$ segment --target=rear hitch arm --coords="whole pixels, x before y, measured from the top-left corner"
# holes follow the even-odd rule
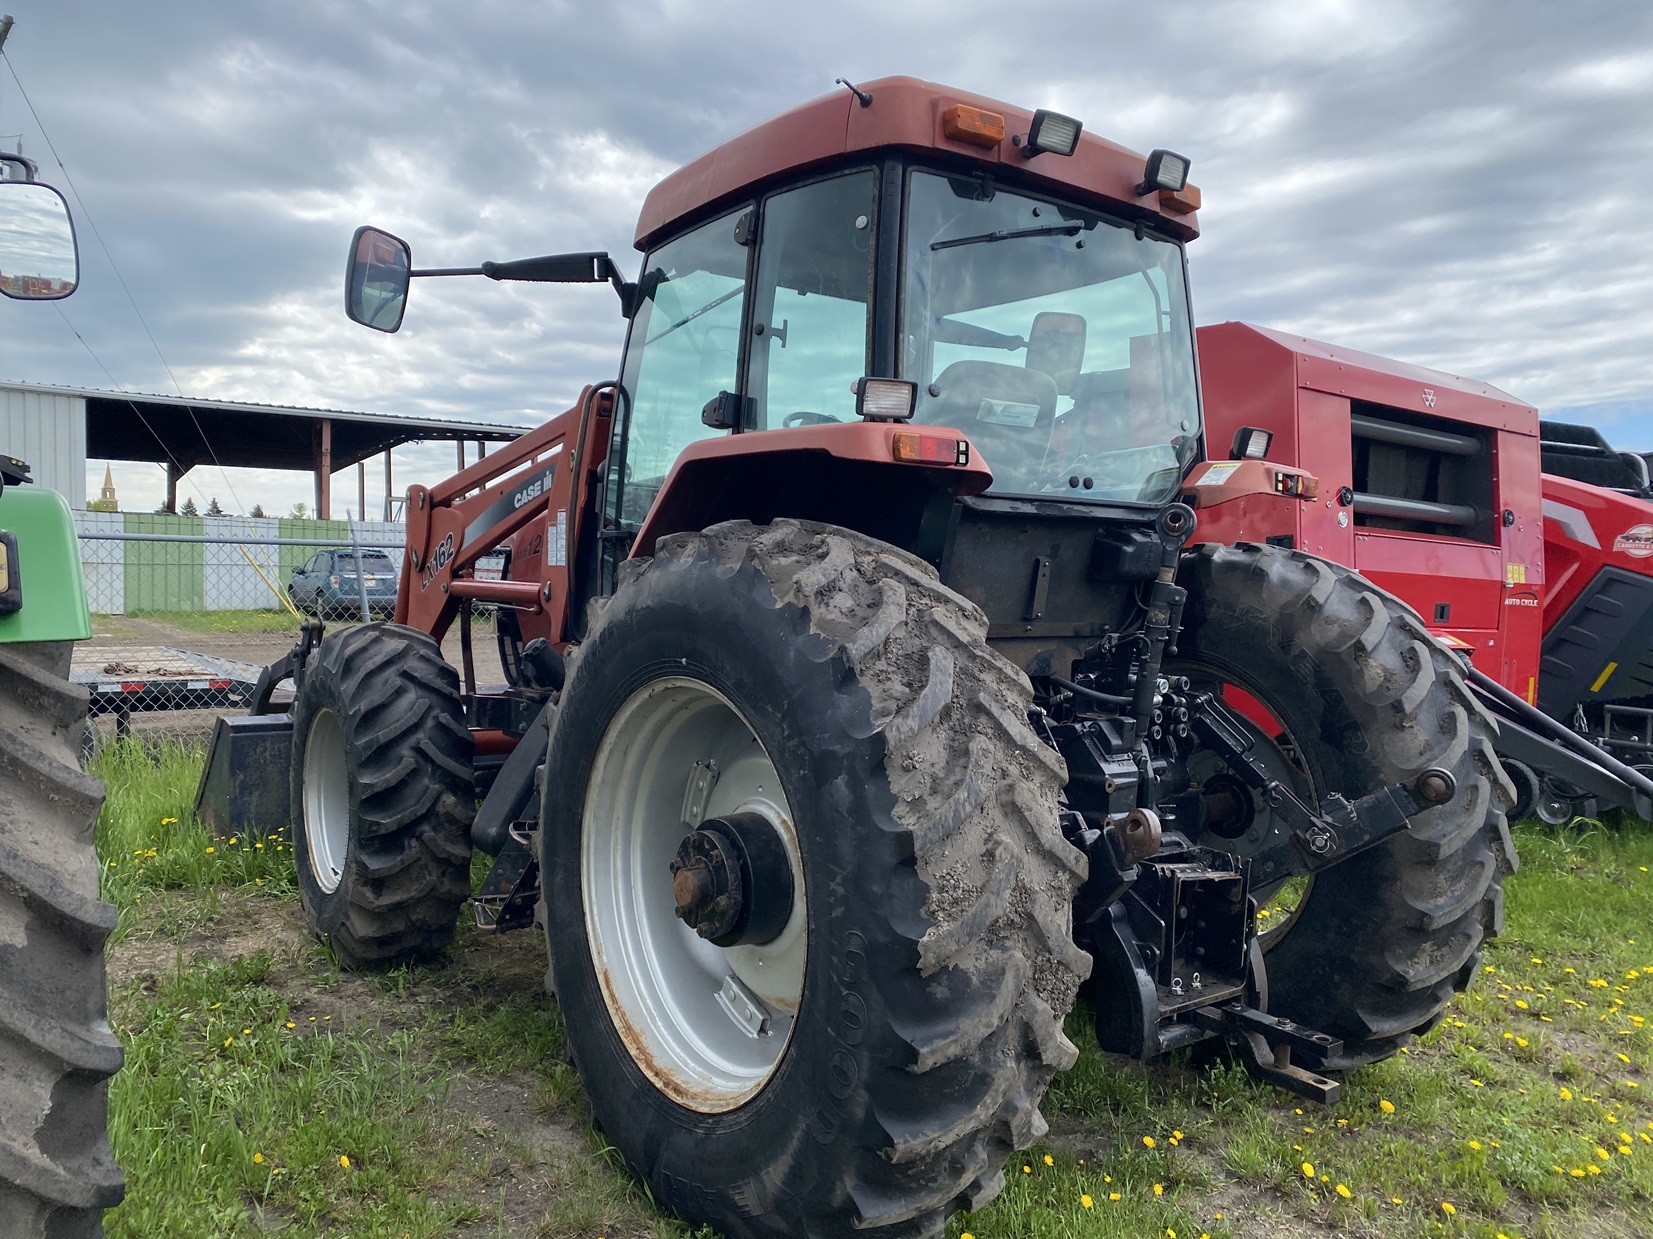
[[[1188,1022],[1227,1041],[1251,1075],[1284,1090],[1327,1105],[1336,1104],[1341,1084],[1309,1068],[1324,1068],[1326,1061],[1343,1053],[1341,1040],[1237,1002],[1199,1008],[1188,1015]],[[1293,1061],[1294,1055],[1304,1061],[1305,1066]]]
[[[1324,798],[1316,811],[1302,801],[1291,788],[1273,778],[1253,752],[1254,742],[1237,718],[1210,693],[1198,693],[1191,698],[1191,725],[1198,738],[1221,758],[1240,779],[1261,794],[1270,808],[1290,829],[1288,837],[1252,855],[1253,871],[1272,881],[1296,873],[1311,873],[1346,859],[1407,828],[1408,819],[1429,808],[1449,801],[1456,792],[1456,781],[1448,771],[1432,767],[1411,782],[1386,785],[1352,803],[1336,793]]]

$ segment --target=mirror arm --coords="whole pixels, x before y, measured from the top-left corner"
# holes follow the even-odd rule
[[[0,164],[8,164],[23,168],[23,183],[35,183],[38,172],[38,165],[33,161],[19,154],[5,153],[0,153]]]
[[[549,279],[536,273],[526,265],[540,260],[529,259],[511,263],[486,263],[477,267],[409,270],[409,278],[464,276],[485,276],[497,281],[506,280],[537,282],[570,282],[553,277]],[[622,315],[628,319],[632,317],[640,298],[638,284],[623,279],[617,266],[607,254],[592,255],[594,282],[605,280],[613,287],[620,300]]]

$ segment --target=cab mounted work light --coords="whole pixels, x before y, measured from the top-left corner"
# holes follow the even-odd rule
[[[1180,192],[1187,186],[1190,162],[1187,157],[1165,149],[1154,149],[1146,160],[1144,181],[1135,188],[1138,196],[1158,191]]]
[[[1030,159],[1041,153],[1050,153],[1066,156],[1074,155],[1082,129],[1082,123],[1077,119],[1039,108],[1034,114],[1028,133],[1012,140],[1019,146],[1024,157]]]

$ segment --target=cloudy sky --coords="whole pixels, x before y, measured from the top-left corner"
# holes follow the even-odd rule
[[[82,233],[83,288],[60,305],[0,302],[0,379],[533,424],[565,408],[582,384],[613,376],[623,327],[609,290],[454,281],[417,286],[403,331],[389,338],[349,325],[340,309],[343,251],[355,225],[372,221],[411,240],[419,264],[458,265],[560,250],[609,249],[635,270],[631,228],[645,190],[673,166],[844,77],[908,73],[1080,117],[1090,130],[1141,150],[1164,145],[1188,154],[1204,194],[1203,237],[1190,248],[1197,320],[1256,322],[1490,381],[1535,404],[1601,424],[1621,446],[1653,450],[1653,5],[1618,1],[1298,0],[1009,6],[964,0],[853,0],[808,4],[361,0],[4,0],[18,20],[5,52],[40,118],[31,117],[8,69],[0,64],[0,127],[62,185],[48,135],[72,180]],[[234,510],[311,498],[302,475],[197,469],[182,488]],[[123,507],[153,507],[162,488],[156,467],[116,466]],[[399,481],[452,471],[451,446],[400,451]]]

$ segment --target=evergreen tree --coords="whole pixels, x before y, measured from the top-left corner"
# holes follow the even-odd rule
[[[192,497],[186,499],[180,511],[180,515],[192,517],[200,515],[198,509]]]
[[[210,500],[204,515],[211,517],[223,517],[225,513],[214,495]]]
[[[293,519],[305,519],[307,516],[307,505],[302,502],[297,502],[292,507],[289,513],[289,517]]]
[[[258,519],[262,519],[266,518],[266,514],[261,504],[255,504],[250,513],[251,518]]]

